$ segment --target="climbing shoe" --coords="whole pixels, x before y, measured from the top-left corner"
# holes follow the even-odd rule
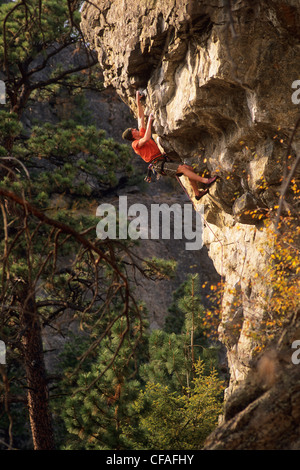
[[[195,196],[195,198],[197,201],[201,199],[203,196],[209,192],[209,189],[206,189],[202,191],[198,194],[200,195]]]
[[[211,186],[216,180],[218,177],[219,176],[215,176],[213,177],[208,179],[208,183],[206,183],[207,186]]]

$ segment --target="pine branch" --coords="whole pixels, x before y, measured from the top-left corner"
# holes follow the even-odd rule
[[[70,235],[83,246],[87,248],[91,251],[97,253],[100,257],[100,259],[104,261],[114,269],[114,270],[123,281],[127,289],[128,287],[127,279],[119,269],[113,260],[106,255],[103,251],[94,244],[87,239],[80,233],[73,229],[69,226],[63,223],[56,220],[52,219],[47,216],[42,212],[30,204],[29,202],[12,192],[2,188],[0,188],[0,195],[1,195],[10,199],[19,205],[23,207],[26,212],[30,213],[38,218],[42,222],[50,226],[57,228],[62,232]]]

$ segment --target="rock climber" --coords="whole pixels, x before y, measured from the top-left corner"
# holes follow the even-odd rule
[[[136,93],[136,101],[138,112],[138,129],[129,128],[124,131],[122,135],[123,138],[132,142],[132,147],[136,154],[140,156],[145,162],[149,163],[148,172],[146,179],[149,183],[151,180],[151,174],[152,170],[161,175],[174,177],[187,176],[195,194],[196,200],[200,200],[201,197],[208,193],[210,185],[216,181],[217,177],[207,178],[202,177],[196,174],[192,166],[185,164],[177,164],[179,162],[171,161],[167,155],[161,152],[157,144],[152,138],[152,124],[154,117],[152,113],[149,116],[146,128],[145,126],[145,121],[144,110],[141,101],[142,95],[138,90]],[[208,187],[200,192],[197,186],[197,181],[206,185]]]

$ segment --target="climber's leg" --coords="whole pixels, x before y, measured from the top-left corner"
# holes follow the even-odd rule
[[[199,196],[200,194],[200,192],[197,185],[197,182],[193,180],[189,179],[189,181],[191,185],[194,192],[195,196]]]
[[[170,161],[159,161],[153,165],[157,173],[175,178],[183,175],[187,176],[193,189],[196,199],[199,200],[203,196],[208,193],[208,187],[215,181],[217,177],[211,178],[204,178],[197,175],[194,171],[192,166],[185,164],[178,165],[177,162]],[[207,188],[204,190],[199,190],[197,186],[197,182],[202,182],[200,183],[206,184]]]
[[[209,178],[205,178],[198,175],[194,172],[192,167],[188,165],[182,164],[184,165],[179,165],[178,169],[178,173],[180,173],[188,177],[190,181],[194,181],[203,183],[204,184],[212,184],[217,178],[218,177]]]
[[[200,200],[203,196],[209,192],[209,190],[208,188],[204,190],[199,190],[197,185],[196,181],[189,179],[189,181],[191,185],[194,192],[194,193],[196,200]]]

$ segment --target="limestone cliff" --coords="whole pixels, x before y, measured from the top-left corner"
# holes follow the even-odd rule
[[[300,6],[297,0],[241,0],[233,2],[214,0],[207,2],[200,0],[94,0],[85,4],[82,11],[82,28],[86,38],[96,50],[103,70],[106,85],[112,85],[126,104],[135,112],[135,90],[140,89],[146,90],[145,110],[155,114],[154,129],[162,147],[171,157],[196,165],[199,171],[218,174],[220,178],[201,202],[205,203],[205,242],[218,273],[224,278],[224,291],[220,338],[226,346],[231,377],[227,398],[253,373],[253,352],[259,341],[258,335],[264,312],[261,297],[268,287],[262,280],[270,252],[266,249],[267,237],[263,222],[265,214],[277,205],[284,162],[290,136],[297,120],[299,109],[292,100],[293,82],[300,78]],[[225,419],[230,420],[243,408],[241,404],[232,408]],[[295,134],[290,153],[296,155],[300,143]],[[245,407],[263,393],[256,390],[247,398]],[[225,437],[220,448],[235,448],[235,444],[227,444]],[[250,215],[255,210],[256,218]]]

